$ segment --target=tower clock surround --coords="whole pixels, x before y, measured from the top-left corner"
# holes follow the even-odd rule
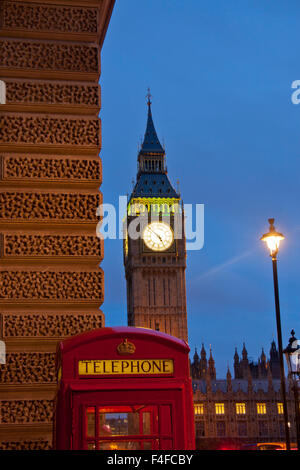
[[[185,278],[186,260],[186,243],[184,231],[184,217],[181,196],[173,187],[167,175],[165,152],[157,136],[152,117],[150,95],[148,95],[148,116],[144,140],[138,153],[138,168],[136,182],[128,201],[127,214],[125,219],[124,256],[124,263],[127,288],[127,306],[128,326],[144,327],[160,331],[182,339],[187,342],[188,338],[187,327],[186,282]],[[138,237],[130,237],[130,227],[131,223],[139,225],[140,232]]]

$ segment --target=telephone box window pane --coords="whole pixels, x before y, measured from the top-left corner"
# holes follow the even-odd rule
[[[99,436],[117,435],[121,436],[132,435],[140,435],[140,428],[139,413],[132,412],[126,413],[103,413],[99,412]]]
[[[143,450],[152,450],[152,442],[144,441],[143,442]]]
[[[99,446],[100,450],[141,450],[141,443],[138,441],[100,441]]]
[[[89,407],[86,411],[86,431],[87,437],[95,437],[95,408],[93,407]]]
[[[96,446],[95,442],[88,442],[87,446],[88,450],[96,450]]]
[[[151,433],[151,413],[149,412],[143,412],[143,434],[146,435],[150,435]]]

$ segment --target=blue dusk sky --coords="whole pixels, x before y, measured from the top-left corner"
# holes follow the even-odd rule
[[[300,0],[225,0],[117,0],[102,51],[102,73],[100,82],[102,89],[102,132],[103,186],[104,202],[118,206],[118,197],[131,192],[137,166],[137,148],[145,132],[147,113],[146,97],[147,87],[151,87],[153,120],[159,137],[165,145],[169,178],[175,187],[178,179],[184,203],[205,204],[205,244],[200,251],[188,251],[186,276],[189,340],[192,353],[204,343],[208,354],[211,343],[218,378],[224,377],[229,363],[232,372],[233,355],[236,346],[240,354],[245,341],[249,357],[257,360],[263,346],[268,355],[272,339],[277,340],[271,260],[264,245],[258,238],[268,230],[268,218],[275,217],[275,227],[287,237],[280,249],[278,264],[283,340],[286,346],[292,327],[300,338],[300,215],[299,210],[300,182],[300,106],[292,103],[292,82],[300,79],[299,41],[300,31]],[[106,240],[103,267],[105,274],[105,301],[103,305],[107,326],[127,325],[126,288],[123,263],[122,240]]]

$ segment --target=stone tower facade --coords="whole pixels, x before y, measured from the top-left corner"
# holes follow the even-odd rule
[[[99,153],[101,145],[100,100],[99,78],[101,49],[114,4],[114,0],[49,0],[45,1],[0,1],[0,76],[6,87],[6,104],[0,106],[0,326],[1,339],[6,343],[6,364],[0,364],[0,449],[51,449],[53,401],[56,386],[54,374],[55,349],[58,340],[85,330],[103,326],[105,317],[99,309],[103,301],[103,274],[99,266],[103,256],[103,245],[96,236],[97,209],[102,199],[99,189],[102,173]]]
[[[165,160],[165,152],[158,139],[152,117],[150,95],[148,105],[148,120],[144,140],[138,155],[138,170],[136,183],[128,202],[127,218],[125,227],[124,252],[124,262],[127,285],[127,303],[128,325],[155,329],[188,341],[187,326],[186,287],[185,279],[186,259],[186,248],[184,230],[184,218],[180,196],[173,188],[168,178]]]

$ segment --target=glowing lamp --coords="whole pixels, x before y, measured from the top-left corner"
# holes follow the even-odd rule
[[[295,337],[295,333],[293,329],[291,332],[291,338],[289,339],[289,343],[288,345],[283,352],[285,355],[288,367],[289,372],[293,377],[298,376],[299,379],[300,377],[300,341]]]
[[[272,218],[270,219],[268,219],[268,220],[270,224],[269,232],[263,235],[261,238],[262,241],[266,242],[267,245],[270,251],[270,255],[273,259],[277,254],[279,250],[280,241],[285,239],[283,238],[286,238],[280,233],[275,230],[274,223],[274,219]]]

